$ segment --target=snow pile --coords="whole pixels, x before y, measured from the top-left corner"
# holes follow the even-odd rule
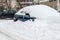
[[[60,16],[59,16],[60,14],[55,10],[53,8],[50,8],[51,7],[45,6],[45,5],[34,5],[34,6],[29,6],[24,8],[18,11],[16,14],[20,14],[21,13],[21,11],[29,12],[31,16],[37,17],[37,19],[33,23],[32,21],[29,21],[29,20],[25,22],[21,22],[21,21],[13,22],[12,20],[0,20],[0,30],[3,34],[6,35],[6,38],[7,38],[7,35],[9,37],[7,40],[60,40],[59,36],[60,37],[60,21],[59,20],[60,20]],[[38,19],[38,18],[41,18],[41,19]],[[2,35],[3,36],[3,35]],[[3,37],[2,37],[3,38]],[[0,40],[1,40],[1,39]],[[4,39],[5,40],[5,39]]]
[[[59,14],[57,11],[52,8],[49,7],[45,5],[33,5],[35,6],[30,6],[23,8],[16,13],[16,14],[20,14],[22,10],[23,11],[28,13],[32,16],[34,16],[39,18],[39,17],[44,19],[48,17],[49,16],[53,16],[54,14],[54,16]]]

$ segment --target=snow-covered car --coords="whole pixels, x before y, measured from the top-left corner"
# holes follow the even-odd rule
[[[33,6],[28,6],[23,8],[18,11],[15,15],[14,21],[19,20],[17,19],[21,20],[20,16],[21,18],[22,16],[22,20],[26,20],[24,21],[29,20],[30,20],[30,16],[31,17],[35,17],[39,19],[44,19],[45,20],[46,19],[51,20],[47,18],[50,17],[52,18],[52,16],[56,16],[59,15],[59,12],[58,12],[54,9],[48,6],[44,5],[31,5]],[[28,13],[28,15],[25,14]],[[42,15],[43,15],[43,16],[42,17]],[[28,19],[25,19],[26,18]],[[34,18],[34,19],[35,19],[36,18]]]

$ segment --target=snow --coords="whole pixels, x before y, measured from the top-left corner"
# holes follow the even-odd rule
[[[28,21],[23,22],[18,20],[19,21],[15,22],[12,20],[0,20],[0,40],[60,40],[60,16],[59,12],[58,12],[52,8],[49,7],[45,5],[32,5],[34,6],[30,6],[23,8],[16,13],[17,14],[21,14],[21,10],[22,11],[28,12],[31,16],[33,16],[37,18],[34,22],[28,20]]]
[[[55,16],[59,14],[57,11],[52,8],[49,7],[45,5],[32,5],[34,6],[29,6],[21,9],[21,10],[17,11],[19,12],[15,14],[21,14],[21,11],[23,11],[29,13],[30,13],[31,16],[34,16],[40,18],[38,17],[45,19],[49,16],[53,16],[54,15]]]

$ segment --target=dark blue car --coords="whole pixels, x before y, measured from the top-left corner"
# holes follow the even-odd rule
[[[0,11],[0,19],[12,18],[13,19],[16,12],[15,10],[2,10],[4,11]]]
[[[29,13],[25,13],[25,15],[15,15],[14,21],[15,21],[19,20],[24,22],[28,20],[30,20],[35,21],[33,20],[37,18],[35,17],[30,17],[30,14]]]

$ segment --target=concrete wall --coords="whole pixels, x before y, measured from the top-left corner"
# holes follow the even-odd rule
[[[57,2],[55,1],[53,2],[40,2],[40,4],[46,5],[51,7],[55,9],[57,9],[57,4],[56,6]]]
[[[60,13],[60,0],[57,0],[57,9]]]
[[[50,1],[48,0],[39,0],[42,1]]]
[[[40,1],[41,2],[45,2],[50,0],[34,0],[35,2],[39,2]]]
[[[11,9],[14,9],[15,11],[16,7],[16,0],[11,0]]]

